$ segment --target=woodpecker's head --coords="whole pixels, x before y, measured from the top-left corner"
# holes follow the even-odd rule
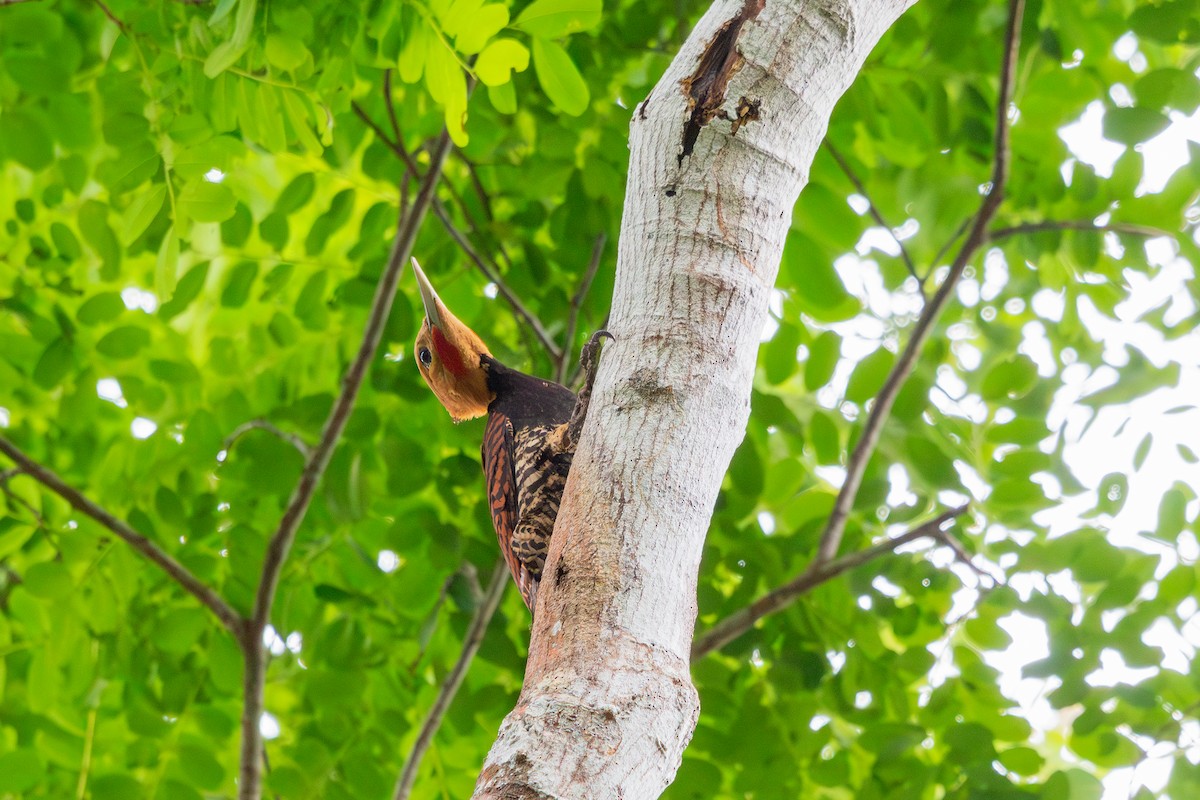
[[[482,364],[482,356],[491,356],[488,348],[476,334],[449,312],[436,293],[414,257],[412,263],[425,310],[425,317],[416,340],[415,355],[421,375],[455,422],[459,422],[483,416],[495,395],[488,389],[486,372]]]

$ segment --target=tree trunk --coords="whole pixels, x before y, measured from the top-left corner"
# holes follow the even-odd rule
[[[539,597],[522,695],[505,720],[478,780],[475,798],[657,798],[673,779],[696,723],[700,702],[689,676],[689,653],[696,614],[695,589],[703,543],[722,478],[745,429],[757,349],[795,203],[835,105],[882,34],[914,0],[720,0],[706,14],[631,122],[631,159],[610,328],[616,338],[604,351],[589,414],[560,510]]]

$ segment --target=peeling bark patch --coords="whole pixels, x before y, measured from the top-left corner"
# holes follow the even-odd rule
[[[751,100],[743,95],[739,100],[736,112],[736,118],[733,120],[730,133],[733,137],[741,127],[751,122],[760,120],[761,116],[761,108],[762,104],[761,100]]]
[[[693,74],[680,83],[691,113],[683,129],[682,151],[678,158],[679,165],[692,153],[701,129],[715,118],[723,115],[721,109],[730,80],[740,66],[742,59],[736,47],[736,42],[745,23],[757,17],[765,5],[765,0],[745,0],[742,9],[722,26],[705,49]]]

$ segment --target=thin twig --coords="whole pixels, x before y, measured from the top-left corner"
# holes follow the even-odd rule
[[[561,384],[565,379],[571,355],[573,351],[573,342],[576,331],[578,319],[582,306],[592,283],[598,271],[608,235],[602,232],[596,238],[587,268],[578,288],[570,303],[567,327],[564,339],[564,344],[557,362],[556,381]]]
[[[415,181],[419,180],[420,175],[415,162],[405,146],[402,132],[399,125],[392,88],[392,69],[386,69],[383,76],[382,89],[385,107],[393,133],[393,149],[399,152],[407,170],[402,177],[400,184],[401,191],[400,200],[400,207],[403,212],[408,207],[408,190],[410,177]]]
[[[382,85],[382,91],[386,108],[393,134],[393,139],[400,148],[404,150],[403,136],[398,122],[392,90],[392,73],[391,69],[384,70]],[[411,162],[406,158],[406,164]]]
[[[830,139],[826,138],[825,143],[826,148],[860,195],[865,199],[868,205],[867,210],[874,221],[888,232],[899,248],[901,257],[907,269],[917,282],[919,290],[923,296],[928,274],[924,277],[919,274],[913,261],[904,244],[897,235],[893,227],[884,218],[865,187],[850,165]]]
[[[1046,221],[1034,223],[1028,223],[992,230],[988,235],[988,241],[998,241],[1011,236],[1048,231],[1060,231],[1107,232],[1152,238],[1157,237],[1174,237],[1172,233],[1155,227],[1128,223],[1119,223],[1097,224],[1088,220],[1078,220],[1076,221]]]
[[[310,454],[310,447],[299,435],[284,431],[265,419],[258,418],[250,420],[240,425],[225,438],[223,445],[224,450],[230,450],[240,437],[252,430],[263,430],[275,436],[286,443],[294,447],[306,460]]]
[[[359,350],[343,380],[341,390],[327,419],[319,441],[311,451],[294,492],[267,549],[255,599],[253,615],[239,637],[243,650],[245,664],[239,799],[256,800],[260,796],[262,739],[259,724],[263,709],[266,655],[262,639],[271,611],[282,569],[296,534],[352,410],[361,385],[378,349],[394,298],[401,273],[410,256],[418,232],[433,198],[451,142],[447,131],[443,130],[432,149],[430,164],[411,208],[402,216],[386,267],[379,280]]]
[[[239,614],[212,589],[195,576],[180,563],[150,540],[67,484],[54,472],[32,459],[6,438],[0,435],[0,451],[17,464],[22,471],[62,498],[78,511],[94,520],[126,542],[148,559],[157,565],[181,586],[212,611],[225,627],[236,635],[241,631],[243,621]]]
[[[952,551],[958,561],[963,564],[979,576],[989,579],[994,585],[1000,583],[998,579],[977,565],[973,558],[960,541],[949,532],[940,529],[934,534],[934,538],[940,541]]]
[[[830,561],[836,556],[849,515],[858,493],[867,464],[875,450],[883,427],[897,395],[915,366],[925,342],[949,300],[968,262],[987,239],[987,229],[1002,200],[1009,169],[1009,108],[1025,0],[1011,0],[1006,35],[997,111],[994,164],[991,185],[975,217],[969,233],[945,278],[932,299],[924,308],[901,355],[876,398],[857,444],[847,464],[846,476],[821,539],[816,557],[818,561]]]
[[[479,199],[485,216],[489,223],[493,223],[495,219],[492,199],[482,180],[478,165],[464,153],[457,151],[457,156],[467,169],[475,193]],[[511,268],[513,263],[503,240],[494,236],[496,248],[502,261]],[[465,204],[459,197],[460,206],[465,218],[470,223],[472,230],[478,233],[480,229],[471,217]]]
[[[496,285],[498,292],[527,324],[553,361],[557,361],[561,356],[561,350],[538,317],[529,310],[511,288],[504,282],[496,268],[488,264],[475,248],[465,234],[455,225],[443,203],[435,199],[432,210],[442,223],[446,230],[468,257],[488,280]]]
[[[777,598],[798,596],[797,587],[806,591],[805,583],[820,575],[833,564],[841,564],[843,559],[835,560],[869,460],[875,452],[881,433],[897,395],[915,366],[924,344],[945,307],[969,260],[988,239],[987,230],[1002,200],[1008,176],[1010,154],[1008,113],[1014,82],[1016,56],[1019,51],[1021,22],[1025,0],[1010,0],[997,106],[991,186],[969,226],[969,233],[938,290],[924,308],[903,351],[874,401],[857,444],[847,463],[846,474],[821,538],[813,562],[800,576],[756,601],[749,607],[721,621],[698,641],[699,653],[704,654],[737,637],[762,616],[780,610],[788,603]]]
[[[127,31],[127,25],[113,13],[103,0],[93,0],[93,3],[99,7],[107,17],[123,31]]]
[[[930,272],[936,269],[941,263],[942,259],[959,239],[963,236],[971,225],[973,221],[973,217],[966,217],[956,230],[952,237],[944,243],[932,260],[930,266]]]
[[[84,740],[84,747],[81,762],[80,773],[76,788],[76,800],[84,800],[91,766],[97,714],[97,710],[95,707],[88,709],[86,730]]]
[[[394,790],[393,800],[406,800],[410,794],[422,759],[433,739],[476,654],[508,583],[508,569],[502,558],[494,568],[485,594],[468,630],[460,656],[439,690],[438,696],[426,717],[411,751],[403,766]]]
[[[695,661],[722,647],[747,631],[760,619],[787,607],[799,597],[831,579],[892,552],[904,545],[921,538],[931,537],[942,540],[940,533],[943,525],[965,513],[969,507],[965,505],[946,512],[901,535],[885,540],[863,550],[826,562],[814,561],[797,577],[762,596],[750,605],[726,617],[693,643],[691,660]]]
[[[420,172],[415,162],[399,138],[394,140],[377,124],[357,101],[352,101],[351,106],[356,115],[369,127],[379,140],[393,152],[405,165],[407,169],[415,177],[419,176]],[[403,177],[407,178],[407,174]]]
[[[464,153],[459,150],[456,154],[458,158],[466,167],[474,189],[476,194],[479,198],[484,211],[485,215],[489,221],[494,221],[494,216],[492,206],[491,198],[483,184],[476,164]]]

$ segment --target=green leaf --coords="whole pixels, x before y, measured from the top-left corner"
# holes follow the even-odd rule
[[[230,308],[240,308],[246,303],[258,272],[258,265],[254,262],[240,262],[231,269],[221,296],[221,305]]]
[[[1124,505],[1128,495],[1128,479],[1123,473],[1110,473],[1101,480],[1097,490],[1098,496],[1097,511],[1115,516]]]
[[[1100,800],[1103,793],[1103,787],[1099,780],[1090,774],[1079,769],[1073,768],[1063,771],[1056,771],[1044,784],[1041,796],[1044,800]]]
[[[467,103],[466,80],[458,61],[453,52],[436,41],[431,41],[425,68],[425,81],[430,94],[443,108],[444,120],[454,142],[460,147],[466,144],[465,122]]]
[[[841,452],[840,435],[837,425],[829,415],[822,411],[815,411],[812,416],[809,427],[809,438],[814,448],[817,462],[824,465],[839,464],[841,460]]]
[[[19,748],[0,754],[0,793],[13,793],[17,795],[32,789],[44,781],[46,777],[46,768],[38,752],[30,748]]]
[[[53,341],[42,353],[35,366],[32,377],[35,383],[43,389],[49,390],[57,387],[73,366],[74,361],[73,350],[70,343],[61,337]]]
[[[31,594],[44,599],[56,599],[68,596],[74,589],[74,581],[66,568],[60,562],[40,562],[29,567],[24,574],[24,585]]]
[[[457,29],[455,42],[456,50],[465,55],[480,53],[491,38],[501,31],[509,23],[509,11],[505,5],[498,3],[487,3],[471,13],[469,23]]]
[[[833,375],[840,357],[841,337],[833,331],[824,331],[813,341],[809,348],[809,355],[805,365],[805,371],[804,380],[806,389],[811,392],[827,384]]]
[[[1176,541],[1186,524],[1186,507],[1189,499],[1185,491],[1177,486],[1168,490],[1164,493],[1160,502],[1157,526],[1155,530],[1155,537],[1161,541],[1174,545]]]
[[[194,266],[178,281],[171,299],[159,307],[158,316],[165,321],[169,321],[184,311],[202,292],[207,276],[209,264],[205,262]]]
[[[774,336],[761,350],[761,357],[767,382],[778,385],[794,374],[798,367],[797,354],[802,334],[798,327],[785,322],[781,324]]]
[[[128,246],[144,233],[161,209],[166,196],[166,184],[156,184],[147,191],[141,193],[127,209],[123,215],[121,241],[123,245]]]
[[[1147,141],[1165,130],[1170,123],[1169,118],[1160,112],[1150,108],[1136,106],[1124,108],[1110,108],[1106,110],[1102,127],[1102,134],[1105,138],[1118,143],[1131,146]]]
[[[233,216],[236,200],[233,194],[225,185],[206,181],[191,182],[180,194],[177,203],[177,207],[181,213],[199,222],[221,222]]]
[[[173,161],[173,169],[176,174],[190,181],[199,179],[214,169],[227,173],[232,169],[235,161],[245,156],[247,152],[246,144],[229,136],[217,136],[203,142],[190,146],[178,154]]]
[[[145,328],[130,325],[116,328],[103,336],[95,345],[97,352],[114,359],[128,359],[134,357],[150,344],[151,336]]]
[[[1193,72],[1176,68],[1164,68],[1151,71],[1140,77],[1133,86],[1133,93],[1139,104],[1146,107],[1159,109],[1169,107],[1188,115],[1193,114],[1200,105],[1200,79]]]
[[[525,31],[533,36],[548,39],[558,38],[595,27],[601,19],[602,7],[601,0],[535,0],[520,13],[512,26]]]
[[[136,780],[127,774],[117,773],[99,775],[92,779],[88,785],[92,800],[140,800],[145,796],[141,786]]]
[[[290,71],[301,67],[311,56],[307,48],[302,41],[291,35],[280,33],[273,33],[267,36],[265,48],[265,54],[268,61],[276,68]]]
[[[296,136],[302,149],[309,154],[320,154],[323,149],[321,142],[313,132],[312,127],[309,106],[306,101],[298,92],[290,91],[282,91],[281,95],[287,120]]]
[[[1016,355],[994,365],[984,377],[981,389],[982,398],[993,402],[1016,399],[1026,396],[1036,385],[1038,380],[1037,366],[1026,355]]]
[[[78,217],[78,225],[85,242],[95,251],[102,261],[101,277],[110,280],[115,277],[119,269],[121,258],[121,249],[116,236],[107,221],[107,206],[95,200],[87,200],[80,209]]]
[[[120,294],[116,292],[104,292],[95,294],[89,298],[81,305],[76,314],[76,318],[81,324],[94,325],[112,321],[121,315],[126,309]]]
[[[510,115],[515,114],[517,110],[516,94],[512,83],[508,82],[498,86],[486,86],[488,98],[494,108],[500,113]]]
[[[275,213],[286,215],[294,213],[306,205],[312,197],[315,189],[315,176],[309,172],[304,172],[292,179],[280,193],[274,205]]]
[[[324,329],[327,324],[328,316],[325,305],[325,294],[328,274],[324,271],[318,271],[309,277],[297,298],[294,310],[295,316],[309,330],[319,331]]]
[[[529,50],[517,40],[509,38],[501,38],[490,43],[480,54],[474,67],[480,81],[489,87],[497,87],[510,82],[512,71],[521,72],[528,68],[530,59]]]
[[[806,235],[794,229],[788,233],[783,262],[789,281],[794,288],[793,297],[801,311],[820,322],[828,323],[842,321],[855,317],[861,306],[846,290],[831,261],[824,257],[822,248]]]
[[[234,30],[230,39],[218,45],[209,55],[204,64],[204,75],[210,79],[214,78],[234,64],[241,56],[248,46],[253,29],[257,0],[237,0],[237,13],[235,17]]]
[[[549,99],[558,109],[571,116],[579,116],[587,110],[590,100],[589,90],[578,70],[564,49],[556,43],[545,39],[534,38],[532,42],[534,67],[539,83]]]
[[[169,295],[174,289],[178,274],[180,258],[180,241],[173,225],[167,232],[162,241],[156,258],[155,277],[155,292],[160,298]]]
[[[1144,464],[1150,452],[1153,440],[1153,434],[1146,434],[1141,441],[1135,451],[1133,461],[1135,471],[1140,470]]]
[[[1037,775],[1044,763],[1044,759],[1035,749],[1028,747],[1014,747],[1001,752],[999,756],[1000,762],[1009,770],[1023,777],[1029,777]]]
[[[876,396],[884,384],[895,362],[895,354],[881,346],[856,365],[848,381],[845,399],[859,405]]]
[[[216,790],[220,788],[225,776],[225,771],[210,750],[197,746],[184,745],[180,749],[180,763],[185,774],[193,784],[207,790]]]
[[[178,655],[188,652],[197,642],[209,623],[205,612],[198,608],[180,608],[171,610],[160,616],[151,635],[151,640],[155,646],[164,652]]]
[[[398,71],[401,78],[405,83],[414,84],[421,80],[425,67],[427,56],[431,45],[440,46],[423,17],[419,17],[413,27],[412,31],[400,53],[398,61]]]
[[[0,117],[0,151],[13,160],[35,172],[42,170],[51,164],[54,158],[53,138],[39,115],[32,114],[20,109],[6,110]]]

